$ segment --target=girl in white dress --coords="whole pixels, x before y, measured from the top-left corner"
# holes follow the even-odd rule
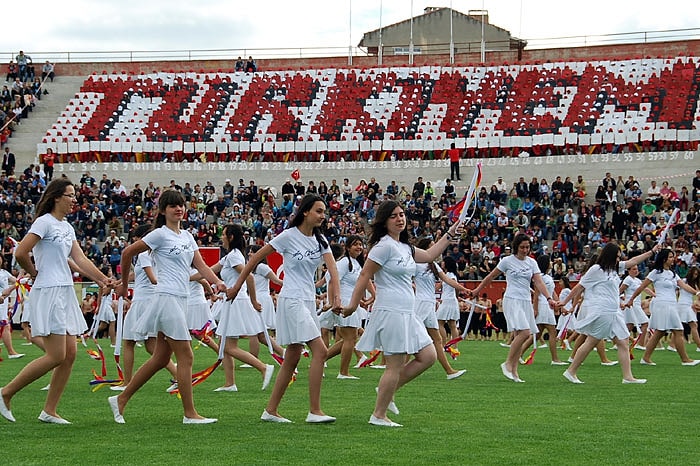
[[[700,351],[700,336],[698,333],[698,325],[696,312],[693,308],[694,294],[687,291],[684,287],[679,290],[678,302],[680,315],[682,323],[686,323],[690,329],[690,335],[697,348],[696,351]],[[684,282],[694,289],[700,289],[700,269],[696,266],[691,266],[688,271]]]
[[[640,330],[640,334],[635,347],[637,349],[644,349],[649,319],[641,305],[641,296],[637,296],[633,301],[632,306],[625,308],[624,312],[625,316],[625,321],[630,332],[636,327]],[[629,301],[631,297],[643,282],[639,278],[639,267],[636,265],[629,268],[627,276],[625,276],[620,287],[620,291],[624,296],[624,302]]]
[[[18,359],[25,355],[15,351],[12,342],[12,324],[9,313],[10,299],[11,294],[15,291],[15,285],[17,281],[4,267],[4,258],[0,254],[0,332],[2,335],[2,341],[8,353],[8,359]]]
[[[652,269],[639,287],[632,295],[624,306],[628,307],[632,306],[634,299],[652,283],[656,295],[652,300],[650,306],[651,315],[649,326],[655,331],[647,342],[645,353],[639,364],[648,365],[655,365],[650,358],[660,340],[669,330],[672,334],[672,340],[683,365],[690,366],[700,364],[700,360],[691,360],[687,354],[683,332],[683,327],[679,312],[676,294],[677,289],[680,288],[694,295],[700,294],[700,292],[683,281],[671,268],[675,263],[675,253],[669,249],[661,249],[658,253],[653,265]]]
[[[260,371],[263,379],[262,387],[263,391],[269,385],[274,371],[274,365],[264,363],[247,351],[239,347],[239,341],[240,337],[263,335],[264,325],[260,315],[262,308],[257,300],[253,276],[249,275],[236,298],[225,303],[222,309],[217,330],[217,334],[224,338],[224,353],[249,365]],[[223,247],[230,252],[211,268],[215,273],[219,273],[227,286],[231,286],[237,281],[246,262],[243,253],[246,247],[243,231],[239,225],[229,224],[224,229],[222,236]]]
[[[129,309],[124,318],[122,336],[122,353],[124,379],[122,385],[109,388],[116,391],[123,391],[130,381],[133,375],[135,346],[137,341],[144,341],[147,352],[152,355],[155,348],[157,333],[154,331],[143,334],[136,332],[136,323],[151,304],[156,289],[157,277],[150,252],[146,251],[137,255],[133,265],[133,298]],[[132,242],[138,241],[153,229],[150,224],[142,224],[132,231]],[[177,377],[176,368],[171,360],[166,367],[174,379]]]
[[[502,259],[493,270],[476,288],[470,291],[472,296],[478,296],[486,286],[501,273],[505,274],[507,284],[503,299],[503,307],[509,331],[514,333],[506,361],[500,365],[504,376],[512,381],[522,383],[518,373],[518,367],[522,346],[538,332],[534,314],[530,290],[530,282],[534,283],[535,289],[541,293],[546,299],[547,304],[552,308],[558,304],[547,290],[536,262],[530,256],[530,238],[525,234],[521,233],[514,236],[511,249],[516,252]]]
[[[334,422],[335,418],[327,415],[321,410],[320,395],[324,362],[328,351],[322,340],[316,310],[314,275],[321,261],[325,261],[331,278],[328,287],[329,302],[333,310],[340,309],[339,283],[336,266],[326,239],[321,233],[321,227],[326,219],[326,205],[321,198],[313,194],[309,194],[302,198],[289,227],[260,249],[245,266],[235,284],[227,293],[229,299],[235,298],[250,274],[261,260],[274,251],[282,253],[285,273],[283,286],[278,298],[277,313],[277,338],[280,345],[287,345],[284,361],[277,376],[271,396],[261,417],[262,421],[284,423],[292,422],[279,414],[278,409],[300,359],[305,343],[311,350],[312,354],[309,372],[309,412],[305,422],[314,423]]]
[[[402,205],[392,200],[386,200],[378,207],[369,239],[370,250],[357,282],[350,303],[342,309],[345,317],[353,314],[364,297],[370,278],[375,277],[376,297],[369,322],[357,345],[360,351],[382,350],[387,366],[380,380],[375,408],[369,420],[370,424],[389,427],[400,427],[401,425],[390,420],[386,413],[396,391],[426,370],[435,362],[437,356],[434,345],[422,322],[417,319],[413,310],[415,299],[412,283],[416,262],[425,263],[434,261],[456,237],[457,222],[428,251],[409,245],[406,218]],[[408,363],[408,355],[414,356]]]
[[[555,289],[555,284],[553,279],[549,273],[551,269],[551,262],[549,256],[544,254],[537,257],[536,261],[546,288],[547,294],[545,295],[536,290],[533,299],[533,308],[535,315],[535,320],[541,337],[543,330],[547,331],[549,338],[547,343],[550,351],[551,359],[551,365],[566,365],[567,363],[559,359],[556,346],[557,341],[555,328],[556,320],[554,312],[545,299],[547,295],[553,297],[554,301],[558,299]],[[527,340],[522,355],[526,349],[530,346],[531,340]]]
[[[100,288],[98,299],[98,311],[95,317],[99,324],[97,329],[97,333],[107,331],[111,346],[114,347],[116,340],[116,316],[113,304],[113,290],[110,288]]]
[[[186,316],[190,270],[192,265],[211,283],[216,284],[218,290],[225,290],[226,286],[211,270],[203,260],[193,236],[187,231],[180,229],[180,224],[185,212],[185,199],[177,190],[169,189],[161,193],[158,203],[158,213],[153,230],[141,239],[128,246],[122,253],[121,266],[123,276],[128,277],[132,266],[132,261],[138,254],[150,250],[157,267],[157,282],[153,305],[148,307],[136,324],[135,331],[140,333],[157,332],[156,345],[153,354],[136,372],[124,391],[108,400],[115,422],[124,423],[123,412],[131,397],[160,370],[166,367],[173,353],[177,360],[177,380],[184,413],[183,424],[202,424],[214,422],[218,420],[200,416],[194,405],[191,383],[193,356]],[[119,291],[122,296],[127,296],[129,282],[124,280]]]
[[[276,312],[274,303],[270,294],[270,283],[273,283],[281,287],[284,283],[270,267],[265,259],[258,264],[253,273],[256,291],[256,296],[258,301],[262,307],[262,317],[265,325],[270,333],[270,337],[273,338],[276,327]],[[251,257],[262,247],[258,245],[252,245],[249,251],[249,257]]]
[[[450,339],[458,338],[459,334],[457,326],[460,316],[460,311],[456,293],[456,287],[465,293],[467,289],[461,286],[455,287],[454,284],[457,283],[457,265],[455,260],[451,256],[446,256],[443,261],[445,271],[443,274],[447,280],[442,279],[441,284],[441,301],[438,307],[437,311],[438,329],[443,341],[443,345],[447,343],[447,335],[445,329],[446,322],[450,329]]]
[[[574,314],[574,304],[569,301],[566,305],[561,307],[561,313],[557,322],[556,330],[558,336],[561,336],[561,340],[567,350],[571,351],[570,338],[575,340],[574,331],[576,321],[576,317]],[[560,282],[561,290],[559,294],[560,303],[564,301],[571,291],[570,287],[571,287],[569,279],[566,277],[561,277]],[[564,334],[560,335],[564,330],[566,327],[566,331]]]
[[[583,383],[577,376],[577,371],[587,356],[601,340],[610,339],[614,342],[618,350],[618,358],[623,377],[622,383],[646,383],[646,379],[637,379],[632,375],[629,351],[629,335],[620,307],[619,294],[620,280],[619,276],[626,268],[631,267],[651,257],[652,251],[641,254],[627,261],[619,262],[621,251],[616,243],[608,243],[601,252],[595,264],[590,267],[562,304],[573,302],[585,291],[585,299],[587,307],[587,314],[577,320],[577,331],[587,337],[578,349],[569,368],[563,373],[564,377],[571,382],[578,384]]]
[[[450,364],[445,355],[444,347],[445,343],[444,338],[439,331],[436,310],[436,296],[435,289],[436,281],[442,279],[443,284],[466,292],[465,288],[456,281],[447,276],[437,264],[432,263],[417,263],[414,277],[415,291],[415,297],[414,312],[418,320],[422,322],[432,340],[436,350],[437,360],[446,372],[448,380],[456,379],[464,374],[467,370],[455,370]],[[429,238],[421,238],[417,244],[418,248],[427,250],[435,243]]]
[[[328,351],[327,360],[340,353],[341,359],[338,379],[359,379],[349,373],[350,364],[358,337],[359,330],[362,326],[362,319],[360,313],[355,313],[347,317],[337,316],[336,323],[336,343]],[[338,260],[336,265],[338,272],[340,284],[341,304],[349,303],[356,283],[359,277],[362,266],[358,260],[362,260],[364,245],[362,238],[355,235],[351,235],[346,238],[343,256]],[[370,281],[367,291],[373,296],[375,292],[373,285]]]
[[[88,330],[74,290],[72,275],[68,263],[69,256],[79,266],[84,274],[102,287],[110,287],[114,284],[85,256],[76,238],[74,229],[65,219],[76,203],[75,189],[70,179],[62,177],[49,183],[36,208],[35,220],[27,234],[16,248],[15,255],[17,262],[34,280],[26,305],[30,306],[29,315],[33,338],[41,340],[45,354],[26,365],[13,380],[0,390],[0,415],[10,421],[15,420],[10,410],[10,401],[17,392],[40,377],[53,370],[50,386],[44,408],[39,417],[42,422],[61,424],[70,423],[57,414],[56,409],[70,376],[77,349],[75,337]],[[34,262],[29,257],[33,250]]]

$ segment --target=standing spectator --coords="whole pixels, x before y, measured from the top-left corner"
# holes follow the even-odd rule
[[[6,146],[3,154],[2,165],[2,170],[7,177],[14,175],[15,168],[16,164],[15,154],[11,152],[9,146]]]
[[[425,187],[425,185],[421,176],[419,176],[413,186],[412,193],[413,198],[416,198],[424,195]]]
[[[46,80],[47,76],[49,78],[51,82],[53,82],[55,74],[54,72],[55,66],[47,60],[46,60],[45,64],[42,67],[42,73],[41,78],[42,82]]]
[[[53,177],[55,159],[55,155],[52,148],[47,148],[47,153],[43,156],[44,168],[44,172],[46,176],[46,181],[49,182],[51,181]]]
[[[700,197],[700,170],[696,170],[696,172],[695,176],[692,181],[693,190],[692,194],[692,198],[693,202],[697,202]]]
[[[459,167],[460,153],[459,149],[456,149],[455,143],[451,143],[451,147],[448,151],[448,154],[450,162],[450,178],[454,180],[461,180]]]
[[[17,63],[18,69],[18,76],[21,81],[26,81],[29,74],[28,65],[32,63],[31,56],[25,55],[23,51],[20,51],[16,58],[15,58]]]

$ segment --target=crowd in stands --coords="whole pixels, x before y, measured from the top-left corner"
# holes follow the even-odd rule
[[[508,246],[515,233],[524,232],[533,238],[533,254],[550,254],[554,265],[553,276],[577,279],[587,260],[597,249],[614,240],[621,244],[630,257],[650,249],[676,207],[682,210],[680,219],[674,220],[667,240],[679,255],[678,274],[683,275],[689,265],[694,265],[699,251],[697,203],[700,190],[700,173],[699,169],[692,180],[686,180],[679,190],[664,180],[659,187],[656,181],[640,183],[631,175],[626,178],[609,173],[592,187],[581,177],[557,176],[551,185],[544,178],[527,181],[521,177],[509,184],[500,177],[491,187],[481,186],[469,211],[470,221],[461,242],[445,252],[457,262],[460,280],[475,280],[486,276],[503,256],[511,253]],[[306,193],[317,193],[328,205],[327,237],[333,242],[343,242],[348,235],[365,235],[379,203],[388,198],[400,200],[405,206],[410,237],[438,237],[445,232],[455,214],[460,198],[450,180],[437,190],[419,177],[412,187],[399,186],[393,181],[382,187],[374,178],[351,183],[349,179],[307,182],[287,180],[280,189],[258,186],[254,180],[233,183],[228,179],[221,185],[171,181],[169,186],[156,186],[151,182],[127,187],[118,179],[111,179],[104,173],[97,179],[87,171],[76,182],[77,204],[69,219],[88,257],[106,271],[118,277],[121,254],[133,227],[154,220],[160,194],[166,189],[176,189],[184,194],[188,206],[182,227],[189,229],[200,246],[219,246],[223,227],[228,223],[240,224],[246,232],[249,244],[265,244],[287,227],[299,199]],[[32,221],[35,207],[46,185],[46,176],[41,166],[32,164],[16,176],[0,175],[0,232],[6,264],[11,264],[12,241],[23,237]],[[591,189],[596,193],[589,203]]]

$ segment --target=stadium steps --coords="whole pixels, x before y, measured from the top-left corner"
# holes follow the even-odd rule
[[[65,109],[69,101],[79,90],[86,77],[58,76],[52,82],[48,80],[44,87],[50,94],[43,95],[27,118],[22,120],[8,141],[9,147],[16,156],[16,170],[20,172],[31,163],[36,163],[38,159],[37,152],[37,144],[41,143],[43,136],[48,128],[50,128]]]

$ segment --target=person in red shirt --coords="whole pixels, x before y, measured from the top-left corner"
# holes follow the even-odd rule
[[[461,180],[459,170],[460,151],[456,148],[454,143],[452,143],[451,147],[448,151],[448,155],[450,160],[450,169],[451,173],[450,178],[453,180]]]

